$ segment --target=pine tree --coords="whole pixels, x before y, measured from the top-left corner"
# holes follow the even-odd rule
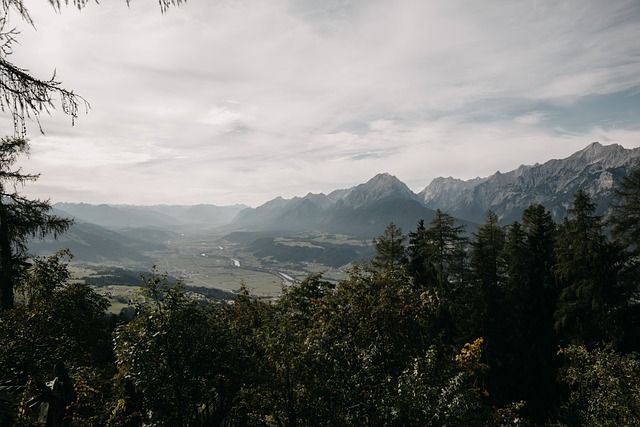
[[[407,263],[406,248],[404,244],[406,237],[403,233],[401,228],[396,225],[392,222],[386,228],[383,235],[373,240],[373,244],[377,252],[371,262],[372,266],[381,271],[399,269]]]
[[[631,250],[633,254],[637,256],[640,249],[640,166],[634,169],[624,178],[615,192],[618,199],[617,203],[612,206],[612,210],[611,221],[613,234],[619,241]]]
[[[516,365],[514,370],[520,370],[518,377],[523,380],[519,386],[521,395],[528,403],[525,411],[536,421],[541,423],[549,417],[558,403],[559,396],[556,384],[556,379],[559,362],[557,355],[558,341],[554,326],[554,312],[556,305],[558,292],[552,271],[555,261],[554,250],[557,228],[550,212],[538,203],[529,207],[523,212],[522,227],[526,237],[527,262],[526,267],[526,279],[523,284],[524,288],[518,306],[522,312],[521,324],[525,333],[519,335],[519,357],[527,366],[526,371]]]
[[[616,191],[617,201],[612,207],[610,222],[615,242],[624,250],[623,254],[624,258],[621,263],[620,279],[622,287],[626,288],[629,294],[629,300],[637,301],[640,288],[640,167],[636,167],[622,181]],[[618,321],[618,329],[621,340],[620,347],[627,351],[640,351],[640,305],[631,302],[622,311]]]
[[[509,225],[505,238],[504,257],[506,265],[505,268],[505,297],[509,300],[514,300],[522,284],[525,280],[527,260],[526,237],[520,222],[515,221]]]
[[[621,286],[618,275],[623,257],[619,248],[607,240],[604,230],[602,218],[595,215],[596,206],[585,192],[579,191],[575,196],[561,229],[561,233],[556,246],[557,263],[555,273],[561,285],[561,291],[556,312],[556,328],[561,335],[562,342],[568,344],[583,344],[589,346],[616,338],[616,330],[613,320],[628,298],[627,291]]]
[[[425,286],[430,282],[435,281],[435,272],[431,263],[432,255],[432,248],[428,243],[427,231],[424,224],[424,220],[420,219],[418,223],[416,230],[409,233],[409,244],[407,249],[408,259],[408,271],[418,286]]]
[[[475,336],[482,336],[485,340],[487,348],[486,354],[490,359],[498,349],[497,345],[501,338],[499,330],[503,322],[501,310],[503,296],[504,268],[505,270],[503,255],[505,240],[505,233],[498,223],[498,216],[492,210],[487,215],[485,224],[474,233],[471,243],[470,270],[471,286],[466,289],[476,298],[474,310],[478,320]]]
[[[464,230],[464,226],[454,226],[455,219],[450,215],[438,209],[426,232],[426,244],[430,247],[429,252],[431,256],[430,262],[434,268],[438,290],[446,294],[450,292],[454,286],[461,285],[465,278],[466,266],[466,253],[467,239],[463,236]]]
[[[517,401],[525,401],[524,413],[540,424],[546,421],[557,404],[558,394],[555,382],[558,364],[557,351],[558,344],[554,327],[554,313],[557,295],[552,268],[555,263],[554,248],[556,237],[556,226],[550,213],[540,204],[530,206],[523,212],[522,223],[515,222],[509,226],[504,253],[506,263],[503,308],[504,314],[500,337],[506,345],[501,349],[500,360],[493,368],[492,375],[496,376],[496,401],[501,404]]]
[[[468,332],[471,328],[467,325],[473,321],[468,315],[468,302],[463,299],[467,296],[464,291],[467,267],[467,238],[463,235],[465,226],[456,226],[454,217],[438,209],[425,233],[424,243],[430,282],[426,285],[435,309],[435,329],[439,331],[443,343],[450,344],[457,342],[466,341],[469,337]]]
[[[500,303],[504,277],[505,264],[503,254],[505,243],[505,232],[499,225],[497,215],[490,211],[487,216],[485,224],[473,235],[470,265],[474,283],[479,286],[483,300],[482,318],[485,330],[492,329],[493,319]]]
[[[0,142],[0,308],[5,309],[14,307],[14,289],[17,281],[27,266],[27,241],[32,238],[42,238],[51,233],[56,234],[66,231],[71,224],[70,220],[57,217],[49,213],[51,207],[49,201],[33,200],[27,199],[18,193],[18,188],[26,183],[37,180],[38,175],[26,174],[19,169],[12,169],[19,155],[28,152],[28,143],[25,139],[3,138]]]

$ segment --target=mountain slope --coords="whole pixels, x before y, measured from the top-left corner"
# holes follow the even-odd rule
[[[387,173],[380,173],[365,183],[354,187],[345,192],[337,201],[337,206],[345,206],[356,209],[379,200],[388,199],[397,199],[418,200],[418,196],[414,193],[403,183],[397,178]]]
[[[254,209],[247,209],[241,212],[231,224],[231,228],[260,231],[279,230],[284,232],[313,231],[343,234],[368,238],[379,236],[390,222],[394,222],[408,231],[413,230],[420,219],[430,220],[433,216],[433,211],[425,207],[419,200],[418,196],[396,177],[382,172],[365,183],[347,189],[334,191],[328,195],[320,194],[309,194],[302,198],[296,197],[289,200],[278,197]]]
[[[75,261],[92,263],[125,265],[141,265],[150,266],[155,261],[144,253],[165,248],[164,244],[144,241],[128,237],[97,225],[81,221],[75,221],[68,231],[60,235],[56,239],[50,238],[40,241],[34,241],[29,244],[29,252],[35,255],[47,255],[58,250],[68,248],[74,256]]]
[[[640,149],[628,149],[616,144],[605,146],[595,142],[565,159],[556,159],[540,164],[529,166],[523,166],[506,173],[497,172],[490,177],[465,181],[455,180],[451,178],[435,178],[419,195],[425,206],[438,207],[456,217],[475,222],[482,222],[489,209],[498,215],[502,223],[508,223],[519,219],[523,210],[531,204],[540,203],[551,211],[556,221],[561,221],[576,192],[580,189],[585,190],[599,206],[601,214],[611,204],[614,189],[631,168],[640,163]]]

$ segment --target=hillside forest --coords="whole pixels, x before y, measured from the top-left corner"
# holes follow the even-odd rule
[[[376,253],[370,261],[353,267],[345,279],[333,283],[318,273],[284,288],[278,299],[257,298],[246,286],[231,300],[218,299],[189,291],[156,269],[140,277],[143,298],[119,314],[108,313],[109,300],[84,281],[71,280],[70,265],[73,255],[68,249],[41,258],[29,255],[28,242],[66,233],[73,221],[53,215],[49,201],[29,199],[19,190],[39,177],[16,166],[17,158],[29,152],[26,122],[33,122],[43,132],[40,117],[58,109],[74,123],[79,113],[91,107],[85,98],[62,86],[54,71],[50,79],[39,79],[10,59],[20,37],[12,22],[35,26],[26,0],[1,0],[0,5],[0,108],[13,124],[13,137],[0,138],[0,426],[104,426],[113,427],[168,426],[631,426],[640,424],[640,245],[640,168],[633,169],[620,183],[609,215],[601,216],[588,192],[578,190],[560,223],[543,204],[529,205],[519,219],[504,227],[496,214],[489,211],[483,224],[470,234],[448,213],[439,209],[429,221],[419,221],[413,230],[403,230],[393,222],[372,243]],[[67,6],[83,9],[89,0],[47,0],[57,13]],[[159,0],[161,13],[185,0]],[[118,79],[99,80],[115,86]],[[45,63],[49,52],[37,58]]]
[[[556,223],[543,205],[530,205],[519,220],[504,227],[492,211],[471,235],[440,209],[429,223],[421,221],[407,234],[392,222],[374,242],[375,255],[369,262],[352,268],[346,279],[334,284],[318,274],[283,289],[280,299],[257,299],[246,287],[230,302],[190,293],[155,270],[140,279],[145,298],[119,315],[107,314],[108,300],[85,283],[70,280],[69,265],[72,255],[66,250],[47,257],[29,257],[25,243],[32,238],[65,231],[71,222],[49,214],[49,202],[27,200],[16,191],[20,183],[38,178],[11,167],[28,146],[24,139],[2,139],[0,226],[0,425],[33,426],[333,426],[338,425],[419,426],[612,426],[635,425],[640,419],[640,309],[637,298],[639,281],[640,169],[633,170],[616,190],[617,200],[606,219],[595,214],[596,208],[587,192],[577,191],[562,223]]]

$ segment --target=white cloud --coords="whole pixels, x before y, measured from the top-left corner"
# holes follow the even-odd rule
[[[514,118],[515,122],[526,125],[536,125],[542,122],[545,117],[547,117],[547,113],[538,111],[533,112],[521,115]]]
[[[44,1],[30,5],[38,30],[24,27],[13,61],[46,78],[56,69],[66,86],[90,100],[93,109],[72,128],[60,112],[42,120],[47,136],[40,136],[32,125],[33,153],[28,170],[43,171],[41,191],[58,200],[170,203],[261,203],[277,195],[290,196],[357,184],[384,170],[421,187],[438,174],[471,177],[567,155],[599,137],[614,139],[628,147],[640,145],[639,133],[614,122],[611,130],[585,123],[581,130],[562,133],[543,127],[552,114],[544,106],[577,106],[587,97],[637,91],[640,86],[640,45],[635,41],[640,7],[635,1],[516,2],[503,0],[488,3],[403,1],[195,0],[161,15],[156,4],[140,1],[90,4],[81,13],[70,7],[55,15]]]
[[[243,125],[252,119],[248,116],[238,111],[234,111],[228,106],[225,105],[221,106],[214,106],[199,118],[198,122],[210,125],[224,127]]]

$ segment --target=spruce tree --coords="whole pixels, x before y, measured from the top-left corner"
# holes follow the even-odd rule
[[[618,247],[607,240],[604,230],[602,217],[595,215],[596,206],[585,192],[580,190],[576,195],[561,228],[561,232],[556,247],[557,264],[555,268],[555,273],[561,285],[561,289],[556,314],[556,327],[564,344],[581,344],[592,346],[600,342],[614,339],[616,335],[616,328],[613,322],[620,308],[625,305],[627,297],[626,291],[620,284],[618,275],[623,257]]]
[[[540,204],[529,206],[523,213],[521,222],[514,222],[508,227],[503,254],[505,266],[500,320],[494,333],[502,344],[496,359],[491,366],[490,376],[492,380],[494,399],[497,404],[503,405],[521,401],[525,404],[522,412],[539,424],[543,424],[557,405],[558,394],[555,380],[557,373],[558,359],[556,354],[558,346],[554,326],[554,313],[557,293],[552,268],[555,263],[554,250],[556,227],[550,213]]]
[[[522,288],[517,306],[520,311],[520,331],[516,331],[517,357],[528,368],[524,369],[516,363],[513,367],[513,372],[520,382],[517,387],[519,397],[527,401],[526,412],[537,422],[541,423],[546,420],[557,405],[559,397],[556,382],[559,360],[557,356],[558,342],[554,326],[554,313],[558,292],[552,271],[555,262],[554,247],[556,240],[556,225],[550,212],[542,205],[536,204],[528,207],[522,214],[522,228],[525,235],[526,260],[525,269],[525,280],[521,283]]]
[[[466,269],[466,250],[467,240],[464,236],[464,226],[456,226],[454,217],[438,209],[426,232],[426,243],[430,248],[431,257],[430,261],[435,271],[437,286],[439,290],[445,294],[450,292],[456,285],[461,285],[464,280]]]
[[[614,236],[631,251],[633,255],[637,256],[640,250],[640,166],[630,172],[621,182],[615,193],[618,200],[612,207],[611,223]]]
[[[473,235],[470,265],[473,281],[479,288],[483,300],[482,315],[483,329],[486,331],[492,329],[495,322],[495,317],[500,304],[504,275],[505,264],[503,254],[505,243],[505,233],[498,223],[498,217],[494,212],[490,211],[487,216],[485,224],[481,227]]]
[[[401,228],[396,225],[392,222],[386,228],[383,235],[373,240],[373,244],[377,253],[371,261],[373,267],[380,271],[399,269],[407,263],[406,248],[404,244],[406,237],[403,233]]]
[[[51,233],[56,234],[66,231],[71,224],[70,220],[57,217],[49,213],[51,209],[49,201],[27,199],[18,192],[18,188],[29,182],[37,180],[39,175],[26,174],[19,168],[15,170],[14,165],[20,155],[28,152],[28,143],[25,139],[13,138],[2,138],[0,142],[0,308],[5,309],[14,307],[14,289],[18,279],[27,267],[27,244],[30,238],[42,238]]]
[[[627,290],[629,301],[637,301],[640,288],[640,167],[635,167],[622,181],[616,191],[617,200],[613,206],[610,221],[615,242],[624,250],[620,278],[621,286]],[[622,311],[618,321],[618,328],[621,348],[627,351],[640,351],[640,305],[630,302]]]
[[[490,211],[487,216],[485,224],[474,233],[471,243],[470,272],[471,280],[471,286],[466,288],[473,317],[477,319],[475,334],[472,330],[470,335],[484,338],[485,347],[484,354],[489,368],[494,370],[502,365],[501,357],[507,344],[503,331],[505,321],[504,298],[503,294],[505,265],[504,258],[505,233],[498,223],[498,218],[496,214]],[[487,386],[496,389],[494,376],[490,374],[487,379]]]
[[[464,234],[464,226],[456,226],[454,217],[438,209],[425,233],[424,243],[426,247],[425,251],[428,255],[427,264],[429,271],[431,283],[426,284],[436,305],[435,322],[436,326],[445,345],[465,341],[469,338],[468,332],[471,328],[468,324],[473,322],[468,313],[468,302],[463,298],[467,297],[464,292],[467,266],[467,240]]]
[[[428,234],[422,218],[418,223],[416,230],[409,233],[409,244],[407,248],[408,262],[408,271],[417,286],[423,287],[435,283],[436,275],[433,263],[433,254],[434,246],[429,244]]]

